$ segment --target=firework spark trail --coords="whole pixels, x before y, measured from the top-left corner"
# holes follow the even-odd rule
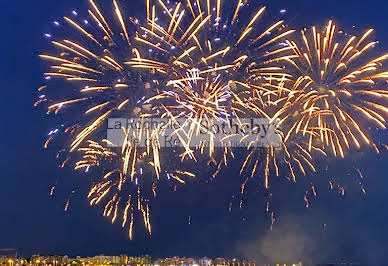
[[[381,128],[385,129],[388,110],[386,106],[388,95],[385,83],[388,77],[388,72],[383,70],[384,63],[388,58],[388,54],[383,55],[376,58],[371,57],[370,52],[378,42],[368,40],[374,29],[369,29],[361,37],[348,35],[339,30],[331,20],[321,32],[316,26],[309,30],[303,30],[299,39],[287,41],[289,45],[293,50],[296,57],[286,59],[289,63],[295,78],[294,90],[298,90],[303,102],[299,111],[303,115],[294,131],[302,131],[313,130],[318,132],[317,138],[336,156],[344,157],[346,151],[352,146],[360,148],[363,143],[372,146],[379,152],[378,148],[373,142],[366,131],[367,125],[372,126],[376,125]]]
[[[65,205],[64,210],[66,212],[68,211],[70,206],[70,202],[72,197],[75,193],[75,191],[73,190],[68,197]]]

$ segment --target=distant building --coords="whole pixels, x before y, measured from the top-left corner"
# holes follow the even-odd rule
[[[152,262],[152,260],[150,256],[149,255],[137,256],[130,256],[122,255],[124,256],[123,261],[125,265],[150,265]]]
[[[102,265],[100,266],[107,265],[123,265],[124,263],[123,258],[119,256],[113,256],[97,255],[99,256],[89,257],[85,258],[77,257],[77,260],[81,262],[81,264],[86,265]]]
[[[303,263],[301,262],[297,262],[299,263],[283,263],[267,264],[256,264],[256,266],[303,266]]]
[[[167,258],[159,259],[153,262],[153,265],[163,266],[178,265],[188,265],[192,266],[193,265],[197,265],[199,264],[196,259],[190,258],[172,257],[171,258]]]
[[[202,265],[212,265],[212,259],[205,257],[203,258],[202,258],[199,260],[199,264]]]
[[[14,266],[15,264],[15,258],[6,256],[2,256],[1,258],[0,256],[0,265]]]
[[[226,259],[222,258],[215,258],[213,262],[214,265],[228,265],[228,261]]]
[[[64,256],[58,255],[50,255],[46,256],[38,255],[34,255],[31,257],[30,264],[33,266],[46,266],[44,265],[51,266],[58,266],[67,265],[69,262],[69,257],[65,255]]]

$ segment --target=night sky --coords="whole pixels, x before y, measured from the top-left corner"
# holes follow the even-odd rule
[[[1,117],[3,149],[0,162],[1,171],[0,202],[0,248],[15,248],[22,255],[29,256],[36,253],[47,254],[64,254],[85,256],[100,254],[149,254],[155,257],[180,255],[197,257],[208,256],[238,257],[266,261],[285,261],[297,259],[308,261],[353,261],[373,265],[387,265],[388,231],[387,223],[388,181],[387,169],[388,155],[384,152],[378,156],[369,150],[352,154],[348,159],[329,162],[331,166],[328,171],[321,171],[313,177],[318,188],[318,197],[311,199],[310,208],[305,208],[303,198],[308,182],[303,180],[296,184],[275,183],[272,188],[273,208],[276,218],[273,232],[269,233],[269,215],[264,211],[268,192],[258,185],[247,193],[243,211],[236,208],[229,214],[228,207],[232,194],[239,182],[237,164],[221,174],[217,180],[208,184],[193,184],[174,193],[162,189],[157,202],[153,206],[153,235],[148,237],[140,222],[136,227],[135,239],[131,242],[119,225],[111,225],[97,208],[89,208],[84,196],[88,185],[87,176],[73,173],[70,169],[58,169],[54,150],[42,150],[45,137],[54,124],[52,120],[46,119],[42,108],[33,108],[37,90],[44,82],[42,74],[44,67],[37,55],[48,47],[48,42],[43,36],[52,21],[75,9],[84,15],[87,7],[85,0],[22,0],[0,2],[1,40]],[[388,51],[388,39],[387,26],[388,2],[373,0],[329,0],[325,1],[299,0],[262,1],[275,13],[286,7],[291,27],[299,27],[328,22],[331,17],[344,29],[375,27],[381,50]],[[142,0],[121,0],[121,5],[128,16],[142,12]],[[347,191],[344,197],[328,189],[328,178],[333,178],[346,187]],[[360,169],[366,178],[362,181],[368,193],[364,196],[361,192],[355,169]],[[388,132],[380,132],[378,137],[383,144],[388,142]],[[55,197],[49,197],[49,190],[57,181],[58,185]],[[74,189],[68,213],[63,210],[67,199]]]

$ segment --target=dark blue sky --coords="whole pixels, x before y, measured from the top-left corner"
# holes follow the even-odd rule
[[[214,183],[206,186],[199,184],[172,194],[161,193],[161,200],[154,206],[153,225],[154,234],[147,237],[139,225],[134,241],[129,241],[119,226],[113,226],[101,216],[99,210],[88,207],[83,193],[87,183],[84,176],[78,176],[69,170],[59,170],[54,159],[54,151],[43,151],[44,138],[52,124],[44,118],[43,110],[32,108],[37,88],[43,84],[42,73],[43,67],[37,55],[47,47],[47,42],[42,36],[53,20],[74,9],[86,11],[86,1],[82,0],[20,0],[16,1],[0,1],[1,40],[0,44],[1,52],[0,78],[1,82],[1,138],[4,144],[0,162],[0,248],[16,248],[21,254],[28,255],[35,253],[67,253],[73,255],[115,254],[124,253],[133,254],[148,253],[154,256],[182,255],[189,256],[240,256],[270,260],[279,260],[278,255],[286,253],[288,258],[297,257],[309,260],[349,260],[366,262],[370,265],[381,265],[383,261],[388,261],[386,251],[388,235],[387,221],[388,183],[386,179],[388,156],[384,153],[379,156],[369,152],[364,152],[344,161],[334,162],[330,172],[320,173],[314,177],[321,186],[319,198],[312,200],[309,210],[304,207],[303,197],[306,184],[280,185],[274,191],[274,207],[277,219],[273,233],[268,233],[268,215],[264,212],[265,200],[263,189],[259,188],[260,193],[251,193],[247,200],[247,206],[243,211],[227,212],[232,186],[237,185],[235,169],[225,173]],[[346,29],[351,29],[353,25],[362,28],[374,27],[382,48],[388,50],[387,16],[388,12],[388,2],[373,0],[312,1],[302,0],[274,0],[262,2],[275,11],[286,8],[292,21],[291,26],[324,23],[331,17]],[[344,198],[327,190],[327,178],[335,178],[347,186],[348,192]],[[121,4],[129,12],[141,12],[142,1],[138,0],[122,0]],[[366,177],[364,181],[368,192],[364,197],[360,191],[355,174],[355,168],[361,169]],[[63,211],[65,201],[74,188],[75,192],[68,212]],[[49,189],[58,180],[59,185],[56,197],[48,197]],[[382,141],[387,140],[387,132],[380,135]],[[188,216],[192,218],[192,224],[188,225]]]

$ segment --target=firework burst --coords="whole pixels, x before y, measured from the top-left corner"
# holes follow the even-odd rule
[[[248,172],[251,178],[258,174],[263,170],[264,182],[265,187],[268,188],[270,181],[269,179],[271,175],[280,176],[282,172],[288,180],[295,182],[298,175],[306,175],[309,171],[316,172],[316,167],[314,166],[313,153],[316,152],[326,156],[325,152],[319,145],[319,143],[309,144],[309,140],[314,137],[317,133],[313,131],[307,131],[305,135],[295,133],[293,130],[299,119],[300,115],[297,111],[300,104],[300,98],[296,98],[296,92],[291,88],[287,88],[287,84],[291,84],[285,73],[282,81],[278,82],[269,81],[268,83],[250,84],[250,89],[240,92],[235,103],[238,107],[237,108],[253,115],[252,117],[260,117],[267,120],[269,127],[273,127],[276,138],[263,147],[257,147],[255,144],[260,141],[259,136],[248,145],[247,154],[241,168],[240,174]]]
[[[220,0],[190,1],[169,6],[165,1],[159,0],[154,6],[151,1],[147,0],[147,26],[141,26],[135,39],[139,45],[141,52],[132,60],[127,63],[135,68],[146,69],[155,74],[165,87],[161,95],[157,96],[158,102],[164,106],[162,112],[172,119],[176,119],[180,117],[188,118],[192,125],[178,131],[186,138],[185,143],[189,143],[203,125],[213,123],[209,120],[219,121],[234,115],[232,111],[227,111],[231,91],[248,86],[245,82],[253,72],[256,79],[270,76],[274,79],[281,77],[282,68],[275,65],[275,62],[288,58],[287,52],[291,52],[291,47],[282,47],[278,45],[281,40],[293,32],[293,30],[285,30],[282,20],[263,28],[261,18],[265,15],[265,6],[256,10],[250,7],[246,1],[239,0],[232,3]],[[213,155],[212,133],[209,133],[210,142],[209,149],[209,156]],[[185,154],[192,152],[186,147]],[[174,103],[170,106],[172,98]]]
[[[386,105],[388,93],[385,88],[388,72],[382,70],[384,61],[388,59],[388,54],[371,59],[371,50],[377,45],[377,41],[367,41],[374,29],[369,29],[360,37],[344,34],[331,20],[322,31],[315,27],[310,30],[303,30],[299,39],[287,41],[291,48],[292,47],[296,57],[286,59],[294,70],[296,80],[293,90],[299,91],[302,101],[300,112],[302,116],[294,128],[295,132],[313,130],[319,133],[320,141],[330,148],[335,156],[339,155],[344,157],[346,150],[353,146],[360,148],[362,143],[376,147],[366,131],[366,127],[376,125],[381,128],[386,129],[386,122],[385,118],[388,113]]]
[[[48,84],[39,88],[39,98],[35,105],[42,103],[47,104],[47,113],[60,115],[65,121],[57,128],[50,131],[44,146],[48,147],[58,133],[69,135],[67,147],[58,153],[58,159],[65,155],[61,168],[75,152],[82,157],[75,162],[74,170],[87,172],[93,176],[88,198],[90,205],[103,205],[103,214],[114,223],[120,220],[122,227],[127,227],[129,238],[133,238],[134,223],[137,215],[141,216],[146,230],[152,234],[150,200],[156,196],[158,183],[164,176],[174,188],[197,176],[193,173],[178,169],[175,158],[197,163],[195,151],[203,152],[209,147],[208,165],[214,164],[217,168],[214,177],[228,164],[229,157],[236,157],[227,144],[232,133],[223,139],[221,158],[217,158],[214,133],[211,129],[214,124],[221,122],[229,125],[231,118],[238,120],[246,117],[263,118],[276,126],[277,143],[271,143],[261,148],[254,146],[258,139],[250,140],[240,173],[249,175],[240,188],[243,195],[248,179],[263,175],[265,188],[270,188],[270,176],[284,176],[295,183],[297,176],[316,171],[314,160],[315,153],[325,156],[328,148],[336,155],[345,156],[345,151],[353,145],[359,148],[363,142],[378,149],[366,132],[366,125],[386,128],[388,92],[384,89],[388,73],[382,70],[388,54],[372,59],[369,54],[377,42],[368,40],[373,30],[369,30],[360,37],[345,35],[331,20],[322,31],[313,26],[311,33],[304,29],[300,37],[291,39],[292,30],[288,30],[282,20],[267,24],[264,19],[266,7],[255,8],[246,0],[187,0],[176,3],[162,0],[146,0],[146,22],[132,18],[127,19],[117,2],[113,0],[113,13],[106,18],[93,0],[90,0],[89,20],[81,20],[76,12],[54,23],[56,27],[69,26],[62,34],[46,34],[53,46],[52,53],[43,53],[39,56],[49,64],[49,70],[44,74]],[[165,118],[172,123],[186,121],[171,133],[178,137],[184,149],[162,149],[159,141],[166,128],[149,128],[139,131],[122,128],[125,137],[119,148],[101,132],[108,119],[118,117],[143,120],[151,118]],[[151,140],[150,145],[139,146],[130,139]],[[208,135],[194,146],[203,130]],[[64,209],[69,210],[70,196]],[[272,212],[270,221],[276,221]],[[308,205],[308,192],[304,198]],[[49,193],[54,194],[55,186]]]
[[[62,23],[70,25],[70,29],[63,30],[63,34],[73,36],[51,41],[55,52],[40,55],[41,58],[49,62],[50,71],[45,73],[47,85],[39,88],[40,95],[36,105],[40,103],[48,103],[47,113],[55,113],[66,119],[62,124],[63,132],[71,136],[69,147],[58,154],[58,159],[66,154],[62,167],[72,158],[76,159],[75,170],[81,170],[95,175],[88,197],[91,205],[105,204],[103,214],[114,222],[122,216],[123,226],[129,226],[129,237],[133,237],[134,214],[139,211],[143,217],[145,228],[151,233],[149,194],[156,195],[156,181],[160,179],[161,170],[160,155],[160,147],[157,141],[159,132],[155,129],[151,129],[146,132],[130,132],[123,128],[125,137],[121,150],[106,139],[103,128],[109,118],[116,117],[145,119],[154,115],[152,106],[143,103],[152,93],[152,84],[146,76],[123,63],[130,60],[135,52],[132,45],[131,29],[136,23],[135,19],[126,20],[117,2],[113,0],[113,16],[109,19],[105,17],[94,1],[90,0],[89,20],[78,19],[78,14],[73,12],[72,17],[65,16]],[[128,139],[137,137],[140,141],[147,137],[156,140],[152,145],[140,148]],[[45,143],[46,149],[56,134],[62,133],[60,129],[53,129]],[[171,173],[176,179],[181,178],[179,174]],[[60,28],[62,24],[56,21],[55,25]],[[78,160],[78,155],[74,156],[76,152],[83,157]],[[146,171],[149,177],[147,181],[144,177]],[[180,181],[184,182],[182,176]]]
[[[232,114],[230,106],[230,102],[232,98],[230,91],[230,85],[222,83],[219,76],[206,75],[205,78],[199,76],[199,69],[192,69],[187,71],[186,76],[179,79],[169,81],[165,90],[161,91],[158,95],[146,101],[151,102],[155,105],[161,103],[162,112],[162,117],[165,117],[174,123],[181,121],[180,125],[172,134],[178,136],[186,151],[182,155],[182,159],[188,156],[195,160],[192,151],[190,147],[197,146],[202,152],[205,146],[209,147],[209,156],[212,157],[214,150],[214,145],[215,135],[211,129],[215,123],[227,122],[227,120]],[[196,139],[195,136],[202,135],[201,139]],[[197,140],[199,143],[193,143]]]
[[[187,69],[198,68],[201,74],[233,71],[229,75],[229,80],[233,73],[234,79],[242,78],[244,80],[249,69],[254,67],[265,75],[269,72],[280,72],[281,68],[277,67],[258,69],[258,65],[266,65],[284,58],[284,52],[290,51],[290,47],[279,48],[276,44],[295,30],[284,30],[284,21],[279,21],[267,27],[263,27],[261,19],[264,15],[266,8],[254,9],[245,1],[239,0],[232,3],[220,0],[207,0],[179,3],[171,7],[163,0],[158,0],[156,5],[151,5],[151,0],[147,0],[147,25],[141,27],[135,39],[143,49],[144,53],[128,63],[137,68],[144,68],[163,73],[180,76]]]
[[[81,118],[77,120],[76,126],[70,132],[77,133],[70,146],[70,151],[74,151],[87,139],[110,117],[125,114],[139,113],[138,107],[144,99],[150,87],[149,83],[142,82],[142,77],[123,63],[131,58],[132,48],[128,26],[131,22],[125,22],[121,11],[116,1],[113,2],[116,25],[108,24],[107,20],[93,0],[89,0],[91,8],[88,12],[91,18],[90,22],[86,20],[82,22],[65,15],[63,22],[71,27],[70,36],[74,36],[73,31],[79,34],[72,38],[65,37],[59,40],[51,40],[55,53],[51,54],[40,54],[41,58],[49,62],[50,71],[45,73],[46,79],[54,82],[40,88],[41,94],[37,104],[41,102],[49,102],[48,113],[55,112],[56,114],[65,109],[71,109],[76,110]],[[59,91],[49,86],[56,87],[68,86],[73,88]],[[67,81],[66,86],[59,81]],[[46,90],[48,94],[43,94]]]

